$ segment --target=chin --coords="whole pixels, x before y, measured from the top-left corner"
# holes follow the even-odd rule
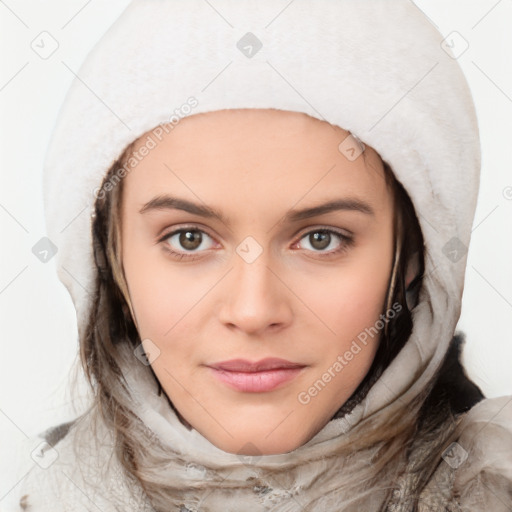
[[[299,432],[282,429],[279,433],[269,424],[279,425],[279,421],[273,422],[265,422],[264,428],[261,428],[262,422],[256,420],[254,429],[243,428],[238,432],[234,431],[228,427],[225,428],[231,435],[227,434],[223,429],[217,436],[210,431],[207,437],[209,441],[223,451],[239,455],[252,456],[258,456],[276,454],[281,454],[293,451],[308,441],[313,436],[294,436]]]

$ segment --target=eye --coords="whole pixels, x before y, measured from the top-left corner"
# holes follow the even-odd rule
[[[194,258],[196,257],[194,253],[199,252],[199,249],[205,249],[212,248],[204,241],[212,238],[205,232],[195,227],[185,227],[166,234],[157,241],[164,242],[164,249],[180,259],[185,258]]]
[[[309,232],[302,236],[300,240],[306,240],[309,245],[313,249],[305,248],[308,250],[319,253],[323,257],[327,257],[332,256],[347,250],[354,242],[353,238],[336,230],[325,228],[320,228]],[[332,250],[334,245],[334,250],[325,251],[330,247]],[[340,241],[336,245],[336,238]],[[295,245],[296,246],[300,245],[300,241]]]
[[[171,254],[174,258],[180,259],[196,259],[201,251],[200,249],[206,250],[212,248],[213,244],[208,245],[207,239],[213,240],[206,232],[196,227],[184,227],[163,235],[158,241],[163,243],[164,250]],[[300,247],[300,241],[306,240],[312,249],[306,248],[308,251],[318,253],[320,257],[328,257],[336,255],[347,250],[354,242],[353,238],[334,229],[321,227],[305,233],[293,247]],[[332,250],[326,251],[327,250],[330,246]],[[336,238],[338,242],[336,245]]]

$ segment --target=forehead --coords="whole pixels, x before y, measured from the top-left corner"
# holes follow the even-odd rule
[[[148,195],[166,191],[180,192],[190,198],[226,202],[246,208],[252,202],[295,203],[301,199],[322,200],[335,196],[359,194],[373,201],[378,209],[379,203],[385,201],[386,188],[382,163],[377,153],[367,145],[363,154],[354,160],[349,160],[339,146],[351,135],[346,130],[303,113],[268,109],[235,109],[196,114],[182,119],[158,139],[149,132],[141,137],[134,146],[132,154],[142,153],[150,136],[156,143],[127,176],[126,190],[129,200],[148,199]]]

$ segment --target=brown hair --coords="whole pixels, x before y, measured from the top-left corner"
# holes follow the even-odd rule
[[[121,181],[97,198],[92,226],[94,257],[97,268],[95,297],[85,333],[80,342],[80,360],[93,394],[93,401],[104,422],[114,431],[116,454],[126,471],[138,479],[157,510],[166,510],[165,491],[156,475],[157,467],[164,468],[165,452],[159,457],[148,452],[152,443],[144,442],[141,437],[150,434],[130,407],[130,399],[118,361],[121,357],[118,345],[129,343],[133,350],[142,342],[132,317],[132,310],[120,257],[121,241],[121,203],[123,186]],[[396,250],[385,304],[386,310],[396,302],[402,306],[400,313],[387,323],[371,368],[357,389],[337,413],[336,417],[343,416],[362,400],[375,381],[398,353],[409,337],[412,329],[411,311],[417,302],[424,271],[423,238],[413,204],[401,183],[397,180],[388,164],[383,162],[385,179],[392,192],[394,200],[394,240]],[[410,437],[414,430],[414,419],[424,397],[417,397],[415,405],[407,413],[410,421],[395,422],[395,418],[388,418],[386,424],[387,455],[380,458],[373,469],[375,476],[391,458],[399,456],[403,450],[403,440]],[[125,165],[134,147],[135,141],[123,153],[106,174],[102,187]],[[351,449],[358,449],[379,441],[383,434],[374,430],[365,437],[360,436]],[[405,284],[407,264],[415,258],[417,262],[418,273],[406,291]],[[147,371],[152,373],[160,395],[163,390],[151,367],[147,365]],[[170,400],[169,404],[182,419]]]

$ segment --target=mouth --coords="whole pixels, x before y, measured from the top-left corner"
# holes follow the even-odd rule
[[[239,359],[216,363],[208,366],[212,371],[215,377],[230,387],[243,392],[268,392],[282,386],[302,373],[306,365],[301,364],[277,358],[268,358],[255,362]]]

